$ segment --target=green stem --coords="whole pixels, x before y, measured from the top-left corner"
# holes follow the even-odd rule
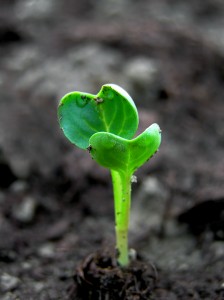
[[[122,266],[126,266],[129,264],[128,245],[128,232],[130,212],[131,200],[131,175],[111,170],[112,181],[113,185],[114,196],[115,218],[116,242],[116,248],[118,252],[118,263]]]

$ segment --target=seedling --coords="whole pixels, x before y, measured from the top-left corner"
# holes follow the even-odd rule
[[[157,124],[153,124],[137,137],[132,139],[136,132],[138,127],[139,119],[137,109],[132,99],[125,90],[114,84],[104,84],[97,95],[95,95],[79,92],[72,92],[67,94],[61,99],[58,110],[58,115],[60,126],[67,138],[74,144],[80,148],[88,150],[91,156],[97,163],[106,168],[110,169],[112,180],[114,196],[115,218],[115,222],[117,258],[119,265],[126,267],[129,263],[128,238],[128,231],[131,201],[131,183],[134,172],[154,155],[157,151],[161,142],[161,130]]]

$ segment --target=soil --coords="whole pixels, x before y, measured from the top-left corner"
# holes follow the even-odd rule
[[[220,1],[121,1],[108,2],[102,1],[45,1],[16,0],[1,2],[0,19],[0,230],[0,300],[103,299],[158,299],[162,300],[191,299],[224,300],[224,118],[224,43],[223,30],[224,4]],[[137,172],[138,182],[133,185],[133,201],[130,228],[130,247],[136,250],[137,258],[128,269],[120,270],[114,257],[114,229],[112,188],[108,171],[96,165],[87,152],[75,148],[66,141],[59,129],[56,112],[59,98],[73,89],[96,94],[103,83],[113,82],[122,86],[132,95],[139,109],[140,121],[139,132],[155,121],[162,127],[162,143],[159,153],[147,164]]]
[[[87,257],[83,263],[78,267],[75,273],[74,280],[75,283],[72,290],[71,289],[70,299],[99,299],[97,298],[106,299],[150,299],[155,290],[156,272],[151,265],[141,262],[139,258],[131,262],[129,266],[125,268],[122,268],[117,264],[115,254],[110,250],[105,250],[93,254]]]

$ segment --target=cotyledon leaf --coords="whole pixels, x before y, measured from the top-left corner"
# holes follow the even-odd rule
[[[72,92],[65,95],[60,101],[58,109],[58,117],[60,125],[66,137],[74,144],[82,149],[86,149],[89,145],[89,140],[92,135],[98,132],[109,132],[130,140],[133,137],[137,130],[139,121],[137,109],[132,99],[127,92],[117,85],[113,84],[104,84],[97,95],[80,92]]]
[[[149,127],[142,133],[134,139],[130,140],[125,139],[118,136],[110,133],[100,132],[93,135],[90,139],[90,147],[89,147],[92,158],[98,162],[101,165],[112,170],[129,174],[133,174],[135,171],[137,169],[152,157],[159,147],[161,142],[161,131],[159,126],[155,123]]]

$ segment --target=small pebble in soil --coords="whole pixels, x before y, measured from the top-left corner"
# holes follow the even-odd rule
[[[156,99],[156,95],[160,84],[160,71],[157,62],[153,60],[146,57],[137,57],[129,62],[128,61],[124,68],[124,76],[127,78],[131,85],[130,88],[130,93],[136,101],[139,101],[139,92],[141,92],[141,100],[144,99],[148,101],[153,101],[153,99]],[[133,86],[133,91],[131,90]]]
[[[223,241],[216,241],[212,243],[211,242],[210,249],[212,252],[215,260],[216,259],[222,259],[223,256],[224,258],[224,246]]]
[[[26,196],[19,205],[14,207],[13,212],[13,216],[16,220],[20,222],[27,223],[32,222],[35,216],[35,215],[37,204],[35,199],[29,196]]]
[[[37,250],[39,256],[45,258],[53,258],[55,255],[55,249],[53,244],[51,243],[47,243],[45,244],[44,244],[40,247],[38,248],[38,252]]]
[[[16,153],[15,155],[10,157],[10,164],[12,169],[13,175],[14,173],[16,177],[21,178],[27,178],[30,176],[31,168],[31,161],[27,158],[23,157]]]
[[[132,82],[138,84],[138,85],[143,86],[150,83],[154,83],[156,79],[158,76],[158,66],[157,66],[155,61],[146,57],[138,57],[133,60],[129,61],[126,65],[125,68],[127,75]]]
[[[4,292],[16,289],[18,287],[19,283],[19,279],[17,277],[11,276],[11,275],[7,273],[3,273],[0,278],[1,290]]]
[[[53,10],[53,1],[51,0],[41,0],[37,1],[28,0],[24,1],[18,1],[17,5],[16,6],[16,14],[19,20],[26,20],[30,18],[33,18],[37,20],[41,20],[45,18],[45,17],[49,17],[49,15]]]
[[[34,284],[34,288],[36,292],[40,292],[44,289],[45,285],[43,282],[35,282]]]
[[[142,188],[143,195],[146,197],[156,198],[156,200],[163,199],[167,197],[167,192],[163,186],[161,184],[159,180],[155,177],[149,176],[151,177],[148,177],[143,181]]]
[[[25,270],[30,270],[32,268],[32,264],[26,261],[21,264],[21,268]]]
[[[10,191],[16,193],[22,193],[27,191],[28,189],[28,185],[26,181],[22,180],[17,180],[11,184],[10,187]]]

